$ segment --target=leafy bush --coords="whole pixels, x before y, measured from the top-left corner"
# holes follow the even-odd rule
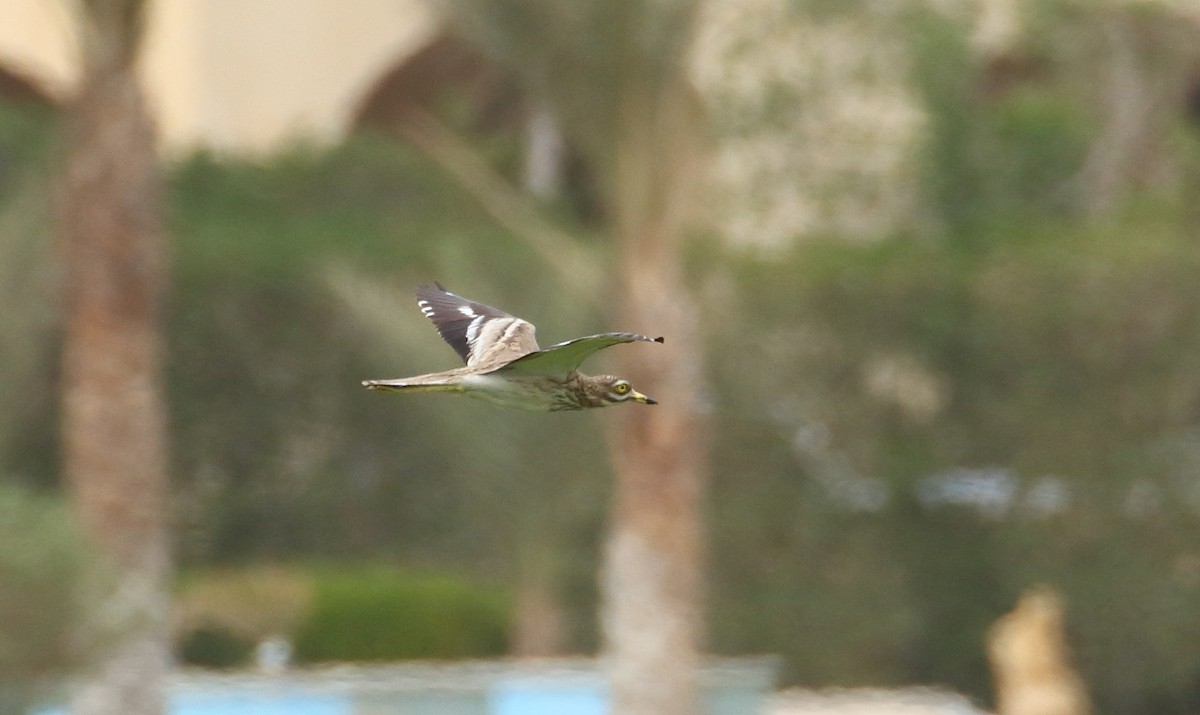
[[[75,597],[84,561],[84,545],[61,501],[6,484],[0,484],[0,711],[29,695],[28,687],[39,680],[61,674],[78,661],[79,655],[73,645],[73,627],[78,624],[79,602]]]
[[[981,236],[974,252],[962,252],[953,241],[899,239],[862,246],[816,242],[771,261],[746,260],[739,303],[712,332],[717,415],[713,494],[712,642],[718,651],[783,653],[785,682],[835,684],[942,683],[985,700],[990,686],[981,647],[988,626],[1031,584],[1052,583],[1064,593],[1075,660],[1103,711],[1185,710],[1200,663],[1196,649],[1200,579],[1180,564],[1194,564],[1197,527],[1195,477],[1200,460],[1196,409],[1200,370],[1200,253],[1170,202],[1147,202],[1111,225],[1084,225],[1052,218],[1019,221],[1007,235]],[[957,503],[930,499],[930,486],[949,485],[972,473],[986,478],[965,488]],[[999,508],[987,507],[987,473],[1013,489]],[[881,363],[891,370],[888,391],[870,378]],[[752,371],[744,354],[724,345],[757,345]]]
[[[497,656],[505,652],[508,626],[508,604],[505,596],[492,588],[470,583],[453,576],[409,573],[381,567],[367,570],[343,569],[324,570],[316,574],[312,614],[295,636],[296,660],[308,662],[339,660],[392,660],[422,658],[451,658]]]
[[[251,643],[277,635],[294,633],[310,612],[312,596],[312,577],[298,568],[270,565],[231,569],[225,568],[191,572],[184,577],[175,605],[176,626],[181,635],[203,630],[219,630]]]
[[[255,644],[268,637],[293,635],[309,615],[313,589],[311,576],[298,568],[269,565],[234,569],[224,568],[190,572],[183,578],[174,605],[176,652],[182,662],[192,665],[221,668],[245,664],[249,659]]]
[[[191,572],[184,577],[176,603],[176,651],[181,661],[191,665],[221,668],[247,664],[256,643],[270,636],[282,636],[293,640],[296,659],[300,662],[386,660],[495,656],[504,653],[507,645],[508,599],[494,589],[443,574],[411,573],[388,567],[337,567],[309,571],[295,567],[258,566],[235,569],[228,568]]]
[[[177,654],[181,662],[191,665],[212,668],[228,668],[247,664],[256,645],[222,627],[202,627],[187,633],[177,647]]]

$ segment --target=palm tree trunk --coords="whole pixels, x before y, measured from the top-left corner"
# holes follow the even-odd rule
[[[605,635],[612,671],[613,712],[629,715],[683,715],[699,712],[696,675],[702,641],[702,498],[707,458],[704,447],[707,420],[701,408],[703,362],[695,311],[683,279],[680,252],[696,168],[699,107],[688,86],[681,81],[648,99],[632,96],[625,110],[615,158],[616,216],[623,301],[619,324],[668,336],[661,349],[624,353],[623,373],[661,402],[654,408],[623,411],[610,436],[610,451],[616,474],[613,519],[606,547],[602,585]]]
[[[698,712],[696,674],[702,638],[702,498],[706,458],[704,448],[705,418],[696,410],[696,389],[683,375],[699,373],[700,361],[688,336],[686,313],[678,308],[683,288],[666,281],[654,286],[654,277],[635,270],[644,280],[629,301],[626,316],[657,314],[657,318],[625,318],[633,324],[653,325],[671,337],[656,356],[638,364],[627,362],[622,371],[661,401],[655,408],[627,412],[609,437],[616,479],[612,524],[607,540],[602,584],[606,644],[612,668],[613,711],[627,715],[681,715]]]
[[[84,75],[75,106],[60,204],[59,229],[64,264],[66,321],[63,352],[62,441],[64,469],[78,517],[94,549],[96,563],[86,596],[92,616],[88,631],[93,666],[72,704],[76,715],[163,713],[165,703],[163,684],[167,666],[168,553],[165,520],[167,504],[167,442],[161,389],[159,312],[166,279],[165,240],[160,217],[161,182],[155,154],[155,136],[132,68],[144,4],[135,0],[90,0],[81,4],[85,59]]]
[[[681,250],[698,168],[702,113],[686,70],[702,3],[695,0],[574,1],[548,0],[461,0],[450,5],[461,29],[525,80],[530,95],[553,110],[565,137],[589,157],[612,217],[616,248],[614,276],[620,292],[614,326],[667,337],[662,348],[620,351],[621,373],[661,403],[645,409],[626,408],[603,418],[612,425],[607,436],[617,480],[601,576],[602,624],[611,677],[612,712],[622,715],[685,715],[698,712],[696,673],[702,638],[702,498],[707,458],[705,451],[707,417],[701,408],[703,361],[695,310],[683,279]],[[596,274],[597,261],[582,261],[579,244],[556,232],[527,232],[549,267],[579,296],[593,293],[581,280]],[[471,189],[496,218],[519,234],[539,222],[520,220],[500,191]],[[406,134],[434,156],[453,157],[427,123],[408,116]],[[453,161],[463,185],[487,186],[471,162]]]

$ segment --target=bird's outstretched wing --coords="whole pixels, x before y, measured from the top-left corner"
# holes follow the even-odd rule
[[[446,290],[438,283],[428,286],[423,286],[415,290],[419,306],[423,314],[431,320],[444,340],[454,349],[468,366],[476,366],[507,362],[538,350],[534,326],[528,322],[495,308],[461,297]]]
[[[578,368],[583,361],[594,352],[613,345],[641,341],[662,343],[663,337],[653,338],[638,334],[623,332],[614,332],[593,335],[566,341],[522,356],[491,372],[515,372],[551,376],[563,379],[570,373]]]

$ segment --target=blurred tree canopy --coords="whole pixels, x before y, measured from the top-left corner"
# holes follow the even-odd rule
[[[1200,31],[1167,6],[1052,0],[1028,3],[1027,28],[1000,50],[972,45],[970,17],[913,3],[867,25],[902,41],[907,92],[922,119],[915,144],[897,169],[912,172],[896,229],[847,239],[836,221],[766,250],[706,236],[688,248],[688,276],[705,319],[713,435],[709,532],[710,644],[715,651],[783,653],[785,685],[943,683],[988,700],[983,631],[1030,584],[1049,582],[1064,592],[1075,655],[1101,711],[1191,712],[1200,695],[1200,255],[1195,208],[1200,172],[1200,127],[1185,101],[1195,91]],[[259,164],[198,155],[170,168],[175,284],[170,302],[168,367],[176,482],[176,549],[186,566],[326,558],[398,561],[510,584],[519,542],[545,542],[572,650],[595,648],[595,568],[608,488],[604,450],[589,416],[510,415],[431,396],[392,401],[358,391],[363,377],[444,367],[453,359],[415,309],[396,312],[415,283],[435,279],[537,322],[544,341],[602,328],[601,316],[526,272],[536,255],[504,231],[428,158],[382,137],[364,134],[329,152],[299,147]],[[44,156],[54,148],[54,125],[7,106],[0,115],[0,269],[11,309],[3,312],[0,435],[3,478],[47,489],[56,485],[52,356],[56,339],[45,218]],[[816,26],[855,17],[859,6],[807,1],[786,5],[788,21]],[[511,171],[518,138],[467,134],[500,171]],[[364,310],[395,322],[395,339],[383,344],[362,321]],[[588,222],[566,200],[545,212],[568,230]],[[783,92],[763,118],[784,123],[796,99]],[[714,145],[750,131],[753,126],[715,122]],[[27,256],[47,272],[11,272],[13,256]]]

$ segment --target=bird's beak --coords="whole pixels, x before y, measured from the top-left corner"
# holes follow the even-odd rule
[[[649,405],[653,405],[657,404],[657,401],[635,390],[632,394],[632,398],[637,402]]]

